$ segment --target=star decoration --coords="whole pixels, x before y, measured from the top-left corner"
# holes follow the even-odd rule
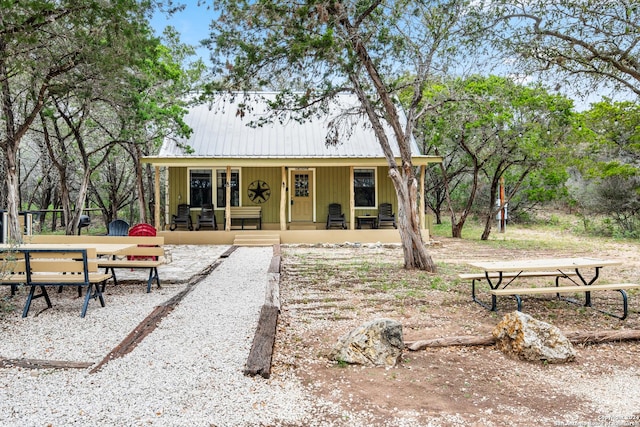
[[[258,180],[251,183],[248,190],[248,195],[251,200],[255,203],[262,203],[267,201],[270,196],[270,189],[268,185],[263,181]]]

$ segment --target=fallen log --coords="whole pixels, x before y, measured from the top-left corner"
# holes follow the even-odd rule
[[[453,337],[444,337],[405,343],[405,345],[409,350],[414,351],[423,350],[427,348],[445,347],[452,346],[483,346],[492,345],[496,342],[493,336],[486,336],[482,337],[472,336],[455,336]]]
[[[85,369],[91,366],[94,363],[88,362],[56,361],[57,360],[30,359],[16,359],[0,358],[0,367],[6,368],[19,367],[29,369]]]
[[[411,351],[416,351],[423,350],[427,348],[434,348],[452,346],[487,346],[496,344],[493,336],[455,336],[453,337],[445,337],[415,341],[416,342],[405,342],[406,348]],[[640,330],[618,330],[616,331],[591,331],[589,332],[577,331],[565,333],[566,338],[571,342],[575,344],[594,344],[608,342],[615,342],[640,340]]]
[[[607,342],[626,341],[640,340],[640,330],[615,330],[611,331],[578,332],[569,332],[564,334],[573,344],[591,344]]]

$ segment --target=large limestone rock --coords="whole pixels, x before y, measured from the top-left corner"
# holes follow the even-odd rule
[[[561,332],[557,327],[535,319],[529,315],[515,311],[504,316],[503,320],[493,329],[493,335],[496,340],[496,346],[507,355],[529,361],[545,361],[549,363],[563,363],[575,360],[575,351],[571,343]]]
[[[329,356],[331,360],[368,366],[381,366],[392,367],[399,363],[404,346],[402,326],[399,322],[389,319],[375,319],[353,330],[339,339],[338,343],[334,347]]]

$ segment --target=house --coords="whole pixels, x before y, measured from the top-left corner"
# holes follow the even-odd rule
[[[160,215],[164,215],[164,222],[168,227],[180,204],[189,204],[194,229],[203,206],[213,205],[218,231],[185,231],[184,226],[172,231],[161,230],[168,242],[230,242],[240,233],[277,235],[282,242],[400,241],[396,229],[364,229],[378,224],[366,217],[377,217],[379,206],[389,202],[396,213],[397,197],[388,172],[387,161],[366,117],[355,112],[358,102],[354,96],[341,95],[324,110],[302,120],[290,116],[267,120],[270,111],[265,103],[277,95],[263,92],[217,100],[214,104],[193,106],[184,119],[194,131],[189,138],[181,140],[165,140],[157,156],[147,157],[143,160],[156,167],[156,200],[160,200],[159,173],[166,173],[165,212],[156,211],[156,224],[160,224]],[[412,138],[413,163],[419,170],[423,189],[425,168],[430,164],[442,161],[439,157],[422,155]],[[345,219],[344,227],[326,229],[330,204],[339,204]],[[250,210],[260,210],[261,220],[241,219]],[[387,131],[395,154],[400,157],[390,127]],[[338,144],[327,144],[327,136],[336,136]],[[424,208],[421,207],[421,216],[427,237]]]

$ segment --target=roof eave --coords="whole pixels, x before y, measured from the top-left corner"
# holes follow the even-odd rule
[[[321,158],[301,157],[297,158],[289,157],[258,158],[236,157],[166,157],[149,156],[142,158],[142,163],[149,163],[154,166],[163,167],[224,167],[228,166],[239,167],[319,167],[342,166],[388,166],[387,158],[375,158],[377,157],[365,158],[361,157],[355,158]],[[424,166],[434,163],[442,163],[442,156],[431,156],[419,155],[417,156],[412,156],[412,162],[414,166]],[[397,157],[396,162],[401,164],[401,159]]]

